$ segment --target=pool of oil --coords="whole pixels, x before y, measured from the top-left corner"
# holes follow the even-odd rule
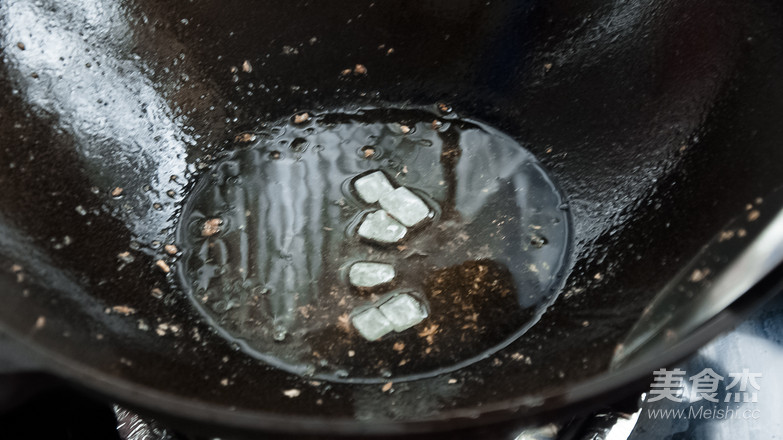
[[[569,213],[555,185],[533,155],[512,138],[480,122],[463,119],[444,104],[420,108],[371,108],[301,113],[237,136],[237,145],[205,172],[185,203],[178,228],[178,242],[184,253],[177,264],[181,283],[197,307],[218,331],[252,356],[293,373],[326,380],[364,383],[411,380],[456,370],[493,354],[524,334],[553,300],[560,288],[570,243]],[[432,218],[408,233],[402,242],[383,246],[358,239],[356,229],[363,216],[374,209],[356,196],[351,185],[357,176],[381,169],[396,185],[405,186],[420,196],[433,209]],[[351,311],[373,302],[390,291],[415,291],[429,313],[424,321],[404,331],[390,333],[376,341],[365,340],[352,326]],[[393,283],[369,290],[351,287],[345,271],[355,261],[376,261],[392,264],[397,272]]]

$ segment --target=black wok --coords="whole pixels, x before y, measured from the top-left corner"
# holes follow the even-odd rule
[[[42,353],[48,369],[99,394],[179,424],[225,430],[323,434],[398,434],[448,430],[513,420],[538,421],[639,389],[653,368],[675,361],[732,324],[737,313],[774,288],[778,279],[768,279],[726,313],[646,361],[609,372],[612,355],[652,298],[726,222],[750,205],[764,216],[763,199],[783,182],[782,172],[783,42],[781,5],[774,1],[512,2],[398,2],[100,1],[9,1],[0,4],[0,287],[2,328]],[[204,178],[203,164],[236,147],[237,135],[298,112],[394,105],[432,106],[447,101],[461,116],[493,126],[525,145],[549,172],[565,198],[573,227],[565,278],[554,302],[526,333],[498,353],[449,375],[397,383],[392,394],[377,384],[319,383],[275,368],[246,354],[213,330],[179,287],[174,273],[165,274],[155,261],[171,261],[157,242],[166,243],[173,236],[185,196]],[[358,63],[366,67],[366,75],[341,74]],[[523,353],[531,362],[512,362],[511,353]],[[302,390],[295,399],[282,391]]]

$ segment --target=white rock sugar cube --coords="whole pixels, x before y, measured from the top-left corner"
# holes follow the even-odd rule
[[[377,340],[394,329],[392,323],[376,308],[372,307],[353,315],[352,322],[355,329],[366,339],[372,341]]]
[[[360,236],[366,239],[376,242],[386,244],[396,243],[404,238],[407,232],[407,228],[392,218],[384,210],[378,210],[366,215],[357,231]]]
[[[373,287],[390,282],[395,276],[395,269],[391,264],[372,262],[357,262],[352,265],[349,270],[349,280],[351,284],[357,287]]]
[[[406,294],[401,294],[393,297],[381,305],[378,308],[383,315],[390,321],[395,331],[399,332],[407,329],[423,321],[428,315],[424,306],[416,299],[410,295]]]
[[[375,171],[358,179],[354,182],[354,186],[359,196],[367,203],[376,203],[383,195],[393,191],[394,188],[382,171]]]
[[[414,226],[428,217],[430,210],[428,206],[416,195],[405,187],[400,187],[392,191],[381,196],[379,200],[381,207],[402,224],[408,227]]]

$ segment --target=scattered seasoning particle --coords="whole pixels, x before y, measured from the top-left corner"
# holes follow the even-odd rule
[[[734,237],[735,232],[732,230],[728,230],[726,231],[722,231],[720,234],[719,238],[719,242],[722,242],[730,239]]]
[[[739,229],[737,232],[737,236],[740,237],[740,238],[745,236],[746,234],[746,230],[744,229]]]
[[[35,330],[40,330],[45,326],[46,322],[46,318],[43,316],[39,316],[36,321],[34,327]]]
[[[446,113],[451,113],[452,111],[452,107],[449,105],[445,103],[438,103],[438,108],[441,112]]]
[[[603,275],[600,273],[596,273],[593,278],[599,281],[603,279]]]
[[[346,76],[350,74],[351,74],[351,69],[343,69],[345,70],[341,71],[341,76]]]
[[[590,322],[586,320],[582,322],[582,326],[584,327],[588,327],[590,324]]]
[[[295,55],[299,54],[298,48],[287,45],[282,46],[282,54],[285,55]]]
[[[386,53],[388,55],[389,55],[395,52],[395,49],[393,48],[389,48]]]
[[[136,310],[134,308],[123,305],[118,305],[120,306],[113,306],[111,310],[115,313],[121,314],[127,316],[131,315],[136,313]]]
[[[758,219],[760,215],[760,213],[759,211],[754,209],[755,210],[750,211],[747,218],[749,222],[750,222],[754,221]]]
[[[457,382],[457,380],[452,378],[448,380],[448,383],[451,384],[456,384]]]
[[[245,60],[242,65],[242,68],[243,72],[249,73],[252,72],[252,66],[249,60]]]
[[[220,232],[220,225],[222,224],[222,220],[218,218],[214,218],[206,221],[202,227],[201,234],[202,236],[207,237],[212,236]]]
[[[173,190],[169,190],[165,193],[171,198],[176,198],[176,192]]]
[[[111,191],[111,195],[114,197],[118,197],[121,196],[123,192],[123,188],[121,187],[116,187]]]
[[[132,263],[135,259],[130,253],[129,251],[118,253],[117,258],[120,260],[125,263]]]
[[[160,323],[162,324],[159,324],[155,331],[160,336],[164,336],[169,327],[168,328],[168,324],[164,323]]]
[[[690,277],[690,281],[693,282],[699,282],[703,280],[710,272],[710,270],[708,269],[701,270],[699,269],[695,269],[692,273]]]
[[[20,42],[19,42],[15,45],[21,50],[25,50],[26,48],[24,43]]]
[[[246,143],[255,140],[255,135],[251,133],[241,133],[235,137],[235,142]]]
[[[405,125],[400,125],[400,130],[401,130],[403,134],[408,134],[411,130],[411,128],[409,126]]]
[[[21,265],[17,264],[14,264],[11,267],[11,271],[14,273],[22,272],[23,268]]]
[[[301,391],[297,389],[291,389],[283,391],[283,393],[286,397],[293,398],[294,398],[298,397],[301,393]]]
[[[367,73],[367,68],[362,64],[356,64],[352,72],[356,75],[366,75]]]
[[[355,351],[353,350],[349,350],[348,353],[348,357],[352,357],[351,358],[355,356]]]
[[[442,121],[438,120],[433,120],[432,123],[432,129],[436,130],[440,129],[443,125]]]
[[[393,385],[393,383],[391,382],[387,382],[386,385],[385,383],[381,389],[382,392],[386,392],[390,391]]]
[[[395,342],[393,346],[393,350],[397,352],[401,352],[404,350],[405,346],[405,345],[403,342],[399,341],[397,342]]]
[[[228,386],[229,382],[230,381],[226,378],[222,378],[224,379],[221,379],[220,384],[223,386]]]
[[[362,152],[363,152],[365,158],[370,158],[375,155],[375,150],[373,147],[369,146],[366,146],[362,148]]]
[[[175,245],[171,244],[169,244],[164,246],[164,250],[169,254],[172,255],[176,255],[178,251],[178,249]]]
[[[544,70],[545,72],[549,72],[552,69],[553,65],[552,63],[545,63],[544,66]]]
[[[294,123],[299,124],[305,123],[306,122],[310,120],[310,116],[308,112],[304,112],[294,116]]]
[[[165,273],[169,273],[170,272],[170,268],[168,264],[164,261],[161,259],[160,259],[156,261],[156,265]]]
[[[236,66],[231,66],[230,68],[230,72],[232,73],[236,73],[238,70]]]

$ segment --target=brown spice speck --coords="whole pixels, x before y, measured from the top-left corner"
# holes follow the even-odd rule
[[[703,280],[710,273],[710,269],[695,269],[692,273],[689,279],[692,282],[699,282]]]
[[[123,188],[121,187],[116,187],[111,191],[111,195],[114,197],[118,197],[121,196],[123,192]]]
[[[544,67],[544,72],[549,72],[552,68],[553,67],[553,63],[545,63],[543,67]]]
[[[747,218],[749,222],[755,221],[756,220],[760,217],[760,213],[759,210],[755,210],[750,211]]]
[[[397,342],[395,342],[393,346],[393,350],[397,352],[401,352],[404,350],[405,346],[405,345],[403,342],[399,341]]]
[[[386,392],[390,391],[393,385],[393,383],[392,382],[388,382],[382,386],[381,390],[382,392]]]
[[[235,136],[235,142],[246,143],[255,140],[255,135],[251,133],[242,133]]]
[[[351,331],[350,317],[348,313],[344,313],[338,317],[337,327],[347,333]]]
[[[123,305],[119,305],[117,306],[113,306],[111,310],[115,313],[121,314],[127,316],[136,313],[135,309],[131,307]]]
[[[408,134],[411,130],[411,128],[409,126],[405,125],[400,125],[400,130],[401,130],[403,134]]]
[[[46,318],[43,316],[39,316],[36,321],[34,326],[34,330],[40,330],[45,326],[46,322]]]
[[[243,72],[249,73],[252,72],[252,66],[249,60],[245,60],[242,65],[242,68]]]
[[[733,230],[725,230],[727,231],[722,231],[719,236],[719,242],[724,242],[722,241],[728,240],[734,237],[735,233]]]
[[[301,395],[301,391],[297,389],[291,389],[283,391],[283,394],[287,397],[291,398],[295,398]]]
[[[178,249],[175,245],[171,244],[169,244],[164,246],[164,250],[169,254],[171,255],[175,255],[178,253]]]
[[[156,261],[156,265],[165,273],[169,273],[170,272],[170,268],[169,266],[164,260],[160,259]]]
[[[341,76],[346,76],[350,74],[351,73],[351,69],[345,69],[341,71]]]
[[[202,236],[207,237],[212,236],[220,232],[220,225],[222,224],[222,220],[219,218],[213,218],[206,221],[202,227],[201,234]]]
[[[21,50],[25,50],[26,48],[24,43],[20,42],[19,42],[15,45]]]
[[[352,72],[356,75],[363,75],[367,74],[367,68],[362,64],[356,64]]]
[[[294,116],[294,123],[299,124],[305,123],[306,122],[310,120],[310,116],[308,112],[304,112]]]

